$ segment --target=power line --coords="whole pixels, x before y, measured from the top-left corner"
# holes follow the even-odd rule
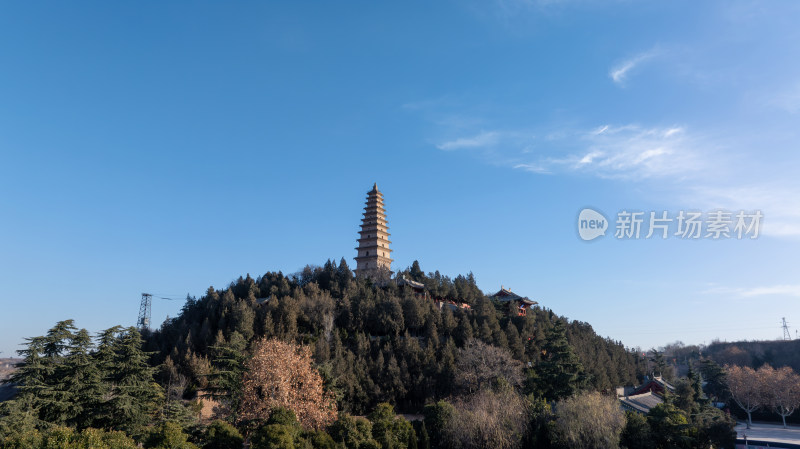
[[[185,300],[185,297],[181,298],[176,295],[160,294],[142,293],[138,318],[137,321],[137,327],[142,330],[149,330],[151,322],[152,306],[152,299],[153,297],[164,300],[172,301]]]

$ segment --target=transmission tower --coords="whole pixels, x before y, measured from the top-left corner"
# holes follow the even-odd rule
[[[147,293],[142,293],[142,297],[140,307],[137,323],[137,327],[141,329],[149,329],[150,325],[151,317],[151,311],[152,295]]]
[[[783,317],[782,320],[783,336],[783,340],[791,340],[791,338],[787,323],[785,317]]]

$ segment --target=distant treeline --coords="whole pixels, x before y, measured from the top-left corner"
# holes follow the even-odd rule
[[[711,358],[721,365],[728,364],[758,368],[766,363],[774,367],[787,366],[800,373],[800,340],[776,341],[763,341],[715,342],[705,348],[704,355]]]

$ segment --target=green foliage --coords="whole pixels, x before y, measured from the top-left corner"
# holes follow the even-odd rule
[[[673,399],[673,403],[679,408],[687,414],[691,414],[697,409],[697,404],[695,401],[695,391],[690,380],[686,379],[679,379],[675,384],[675,391]]]
[[[110,368],[103,376],[110,385],[110,398],[100,406],[104,413],[105,423],[107,427],[135,433],[152,419],[158,409],[158,402],[164,394],[160,386],[156,384],[153,378],[155,368],[149,365],[149,356],[142,349],[142,337],[136,328],[130,327],[121,331],[111,343],[109,350],[113,355]],[[101,340],[100,347],[106,344]],[[102,352],[99,346],[98,353]]]
[[[651,449],[654,444],[652,440],[650,428],[646,417],[639,413],[627,411],[626,414],[626,425],[622,432],[620,440],[621,446],[630,449]]]
[[[115,327],[100,333],[97,348],[86,330],[76,330],[71,319],[57,323],[45,336],[27,339],[27,347],[19,352],[24,358],[20,369],[15,372],[10,381],[18,385],[19,395],[3,404],[0,420],[0,436],[5,435],[15,427],[44,429],[53,425],[67,425],[80,429],[91,427],[123,430],[135,433],[152,420],[158,407],[157,401],[163,392],[153,379],[154,370],[149,364],[149,355],[142,350],[143,343],[139,332],[134,328],[123,329]]]
[[[276,448],[287,449],[335,449],[336,445],[334,438],[324,431],[303,431],[293,411],[285,408],[276,408],[271,414],[267,422],[256,430],[251,439],[251,448],[256,449]],[[356,443],[346,447],[359,448],[358,443],[361,439],[355,438]],[[332,429],[336,426],[335,422]]]
[[[377,445],[372,436],[372,424],[369,420],[359,417],[355,417],[345,414],[340,414],[339,418],[330,426],[329,431],[331,436],[335,442],[342,443],[346,448],[363,449]]]
[[[660,449],[669,449],[679,447],[686,447],[692,442],[691,428],[684,413],[674,405],[667,403],[662,403],[652,408],[648,414],[647,419],[655,445],[653,447]]]
[[[454,381],[463,369],[469,342],[475,347],[497,349],[513,370],[482,375],[465,390],[474,392],[518,382],[519,366],[532,366],[529,385],[534,396],[555,399],[585,387],[603,388],[636,382],[641,360],[620,343],[598,337],[587,323],[565,321],[549,310],[534,307],[522,318],[510,304],[492,300],[481,292],[472,274],[451,278],[436,272],[425,274],[417,262],[400,274],[424,284],[430,297],[415,296],[411,289],[391,282],[379,285],[354,277],[344,260],[306,269],[292,276],[271,272],[254,279],[248,275],[217,291],[211,287],[201,299],[188,298],[180,315],[143,339],[136,329],[114,326],[94,338],[68,320],[59,322],[43,336],[30,338],[20,353],[24,361],[12,380],[19,385],[19,396],[0,405],[0,439],[13,433],[34,438],[54,425],[69,426],[77,432],[90,427],[122,430],[139,439],[157,422],[156,432],[165,433],[160,444],[184,444],[183,430],[194,425],[197,410],[187,404],[197,394],[212,394],[223,414],[235,420],[241,393],[241,374],[254,339],[266,336],[311,346],[327,387],[336,391],[340,411],[363,415],[373,411],[374,404],[384,403],[370,414],[371,421],[343,414],[329,430],[334,443],[348,447],[444,447],[442,427],[453,415],[453,406],[440,400],[464,391]],[[282,444],[298,447],[328,447],[330,442],[323,433],[306,432],[278,415],[258,431]],[[426,405],[424,428],[417,428],[395,415],[390,403],[403,411],[416,412]],[[543,412],[525,438],[545,441],[548,412]],[[211,426],[203,440],[207,445],[231,431]],[[472,308],[441,306],[429,298],[469,304]],[[159,367],[165,390],[154,379],[155,366]]]
[[[299,423],[295,414],[292,410],[282,407],[273,409],[268,420],[266,424],[279,424],[299,428]]]
[[[450,421],[454,413],[455,409],[453,405],[443,400],[441,400],[433,404],[426,405],[423,410],[424,418],[424,422],[426,429],[430,431],[431,448],[442,448],[446,447],[443,437],[445,428]]]
[[[734,447],[736,438],[735,420],[725,413],[702,402],[695,402],[689,413],[670,402],[666,402],[651,409],[647,417],[630,411],[626,413],[627,422],[621,437],[621,446],[632,449],[656,448],[661,449],[684,448],[701,448],[718,447],[723,448]],[[685,382],[691,387],[691,382]],[[676,403],[685,401],[680,399]]]
[[[145,442],[145,447],[155,449],[198,449],[196,445],[188,442],[188,435],[183,430],[180,424],[168,421],[159,425],[151,431]]]
[[[509,312],[508,303],[494,303],[480,291],[472,274],[451,278],[438,272],[424,273],[418,263],[396,274],[423,283],[431,298],[470,304],[472,309],[440,307],[431,299],[415,296],[408,286],[401,287],[392,282],[378,286],[367,280],[354,278],[346,263],[329,261],[320,267],[307,267],[298,274],[267,273],[258,278],[242,277],[223,290],[211,289],[200,299],[189,298],[179,317],[168,321],[149,338],[149,348],[159,350],[159,360],[173,359],[180,373],[187,376],[195,388],[206,388],[235,414],[242,362],[248,355],[250,328],[254,339],[266,336],[310,345],[324,373],[325,385],[336,392],[339,410],[364,415],[377,403],[390,402],[402,410],[420,410],[426,403],[454,395],[455,366],[458,352],[472,337],[509,353],[516,361],[546,368],[552,358],[544,351],[545,339],[556,326],[572,355],[563,362],[584,368],[566,383],[573,386],[583,384],[600,389],[636,383],[637,375],[644,375],[639,357],[620,343],[599,337],[587,323],[567,322],[546,309],[532,308],[524,318]],[[548,392],[548,396],[559,397],[567,393]],[[199,361],[208,356],[210,367]]]
[[[703,389],[706,394],[715,401],[727,401],[729,397],[729,392],[727,387],[726,376],[724,368],[717,363],[710,359],[704,359],[700,361],[699,370],[703,379],[706,383]]]
[[[734,418],[720,410],[709,406],[705,406],[694,416],[692,422],[697,429],[696,438],[697,442],[696,447],[716,447],[723,448],[734,447],[737,435],[734,429],[736,422]]]
[[[56,426],[42,432],[32,429],[16,433],[0,441],[0,447],[7,449],[137,449],[137,444],[122,432],[114,431],[109,432],[91,428],[78,432],[71,428]]]
[[[247,357],[247,341],[241,333],[234,331],[227,341],[220,331],[214,346],[210,347],[212,371],[208,377],[209,383],[209,389],[213,398],[224,403],[229,407],[232,417],[235,421],[242,396],[242,387],[241,383]]]
[[[548,400],[556,400],[568,397],[584,386],[585,382],[582,365],[567,341],[565,323],[561,320],[556,320],[552,328],[548,333],[542,351],[542,360],[534,367],[536,391]]]
[[[216,420],[209,425],[206,429],[203,436],[203,449],[232,449],[241,448],[244,440],[240,432],[232,424],[220,420]]]
[[[257,429],[254,433],[251,440],[251,449],[296,449],[295,441],[299,435],[299,430],[291,426],[280,424],[267,424]]]
[[[368,418],[372,423],[372,434],[375,440],[380,444],[383,449],[407,449],[417,444],[417,437],[412,425],[408,421],[401,417],[395,415],[394,407],[387,403],[383,403],[378,405]]]
[[[323,431],[314,431],[312,432],[307,432],[304,436],[305,441],[309,443],[313,449],[334,449],[337,447],[332,437],[327,433]]]

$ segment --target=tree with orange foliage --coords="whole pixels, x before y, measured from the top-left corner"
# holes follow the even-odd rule
[[[312,429],[321,429],[335,420],[337,415],[336,405],[332,393],[324,391],[321,376],[313,365],[310,348],[272,339],[261,339],[255,346],[252,358],[247,361],[242,384],[242,401],[240,411],[241,421],[260,420],[266,421],[275,408],[284,407],[293,411],[296,415],[298,420],[304,427]]]

